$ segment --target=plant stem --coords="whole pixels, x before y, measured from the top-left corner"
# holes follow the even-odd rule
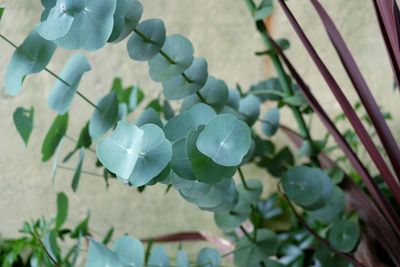
[[[16,49],[26,56],[31,60],[34,61],[34,58],[27,53],[22,50],[14,43],[6,37],[4,35],[0,34],[0,38],[1,38]],[[72,88],[72,86],[67,82],[60,77],[52,71],[46,67],[43,69],[52,76],[67,86],[67,87]],[[79,96],[89,104],[96,109],[100,111],[102,110],[98,107],[91,101],[88,98],[78,91],[76,91],[76,94]]]
[[[83,170],[81,171],[84,175],[85,174],[98,177],[103,177],[103,175],[96,173]],[[57,165],[57,168],[66,170],[71,171],[75,171],[75,169],[73,168],[60,165]]]
[[[293,91],[290,82],[277,53],[271,53],[270,56],[273,65],[276,71],[281,85],[286,95],[291,96],[293,95]],[[292,111],[300,132],[301,136],[306,140],[313,144],[313,141],[309,130],[301,112],[298,107],[289,106]],[[264,43],[268,50],[273,50],[275,49],[270,36],[262,20],[258,20],[260,21],[256,21],[256,27],[260,34]],[[256,10],[256,6],[253,0],[244,0],[245,3],[252,16]],[[312,156],[311,159],[313,163],[319,166],[319,161],[316,156]]]
[[[238,171],[239,175],[244,187],[247,191],[251,191],[251,190],[248,186],[245,179],[244,175],[241,168],[239,166]]]
[[[340,250],[335,249],[329,241],[322,237],[309,226],[308,225],[303,219],[300,214],[298,214],[295,208],[285,193],[283,193],[278,183],[278,190],[285,199],[289,205],[289,206],[296,217],[297,219],[303,227],[319,241],[329,249],[333,252],[352,263],[354,266],[359,267],[366,267],[356,259],[351,254],[339,251]]]
[[[255,243],[256,242],[250,235],[245,228],[241,225],[240,228],[241,230],[249,241],[252,243]]]

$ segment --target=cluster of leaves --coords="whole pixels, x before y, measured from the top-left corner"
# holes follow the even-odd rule
[[[20,231],[23,236],[17,239],[10,239],[0,240],[0,262],[2,267],[23,266],[37,267],[42,266],[54,267],[56,262],[56,266],[64,266],[69,267],[77,266],[78,260],[82,249],[85,245],[85,239],[90,236],[89,222],[90,220],[90,213],[78,224],[73,228],[69,228],[65,226],[68,216],[68,197],[63,193],[57,194],[57,213],[55,219],[47,220],[43,217],[37,220],[24,223]],[[103,240],[103,244],[107,244],[111,240],[113,229],[111,228]],[[67,251],[63,251],[65,246],[69,247]]]
[[[176,189],[185,200],[204,210],[213,212],[216,223],[235,244],[234,261],[237,266],[339,266],[360,265],[352,255],[359,241],[360,231],[358,215],[345,211],[346,203],[342,181],[347,177],[336,165],[322,169],[318,157],[326,148],[327,140],[312,140],[304,118],[323,111],[307,93],[307,87],[281,52],[289,47],[287,40],[273,41],[268,34],[262,20],[272,12],[272,0],[265,0],[257,5],[251,0],[245,0],[268,49],[256,54],[269,56],[276,66],[278,77],[254,85],[245,94],[240,87],[230,90],[225,82],[208,74],[206,59],[194,56],[194,48],[188,39],[180,35],[167,36],[164,21],[157,19],[141,20],[143,6],[136,0],[92,0],[84,1],[62,0],[55,1],[43,0],[44,10],[40,22],[16,50],[12,57],[6,73],[5,85],[8,95],[18,95],[26,76],[45,70],[57,79],[48,100],[48,106],[58,114],[46,135],[42,148],[42,161],[54,160],[53,177],[58,168],[68,168],[58,164],[58,155],[63,139],[76,140],[67,135],[70,108],[76,94],[95,108],[92,117],[82,129],[73,149],[64,159],[64,164],[79,150],[79,158],[71,186],[76,192],[83,169],[85,153],[94,151],[98,159],[97,166],[103,168],[104,179],[115,178],[127,185],[139,188],[161,183]],[[145,98],[143,92],[136,86],[124,88],[120,79],[114,81],[111,91],[94,104],[78,90],[81,79],[92,68],[86,56],[78,54],[72,56],[58,76],[46,67],[58,46],[70,50],[82,49],[93,51],[100,49],[107,43],[117,43],[127,38],[128,55],[133,60],[148,61],[150,78],[163,86],[163,96],[152,100],[133,121],[129,118]],[[116,240],[113,251],[91,239],[88,254],[87,266],[169,266],[168,259],[162,247],[154,246],[147,260],[142,244],[138,240],[127,236]],[[270,139],[280,128],[280,109],[288,107],[293,113],[299,126],[301,142],[296,155],[304,157],[303,164],[297,165],[293,153],[288,146],[277,150]],[[246,164],[255,164],[277,178],[281,194],[262,199],[263,185],[259,179],[245,179],[241,166]],[[14,114],[14,122],[26,145],[33,127],[34,109],[18,108]],[[221,257],[216,250],[205,248],[199,252],[197,266],[221,266]],[[55,232],[49,236],[50,245],[47,249],[50,259],[59,264],[62,260],[53,240],[60,235]],[[188,266],[189,262],[184,252],[178,251],[177,266]],[[260,107],[265,101],[277,104],[260,117]],[[297,84],[284,71],[279,56],[283,58]],[[233,178],[237,172],[242,182],[237,185]],[[339,139],[339,145],[346,143],[345,138]],[[171,108],[180,105],[178,111]]]

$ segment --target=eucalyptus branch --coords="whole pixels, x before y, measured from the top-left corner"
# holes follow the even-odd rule
[[[152,43],[154,42],[142,32],[136,28],[133,31],[145,41],[143,42]],[[172,65],[175,65],[176,63],[166,52],[161,49],[160,49],[159,53]],[[181,75],[184,80],[188,83],[193,83],[194,81],[192,80],[183,72]],[[201,94],[200,92],[196,92],[196,94],[201,101],[202,102],[206,104],[207,104],[206,100],[205,99]]]
[[[32,60],[34,60],[30,55],[18,47],[16,44],[6,37],[4,35],[0,34],[0,38],[1,38],[6,42],[12,46],[17,50],[19,51]],[[60,77],[52,71],[46,67],[43,69],[52,76],[67,86],[67,87],[72,88],[72,85],[71,85],[66,81]],[[81,92],[77,91],[76,90],[76,94],[89,104],[94,108],[100,111],[102,110],[84,95]]]
[[[245,189],[249,191],[251,191],[251,190],[248,186],[245,179],[242,169],[239,167],[238,168],[238,172],[241,180]]]

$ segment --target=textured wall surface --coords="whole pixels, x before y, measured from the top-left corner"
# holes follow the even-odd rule
[[[83,217],[91,207],[93,228],[104,233],[111,225],[116,227],[117,235],[126,232],[139,237],[144,237],[176,231],[206,229],[212,232],[218,232],[210,213],[200,211],[185,201],[174,191],[164,195],[165,186],[150,187],[142,194],[113,181],[107,191],[101,178],[83,175],[78,193],[73,194],[69,187],[72,173],[60,170],[53,185],[50,178],[51,163],[41,164],[40,159],[40,149],[46,130],[55,116],[54,112],[48,108],[46,100],[54,82],[52,77],[44,73],[26,79],[22,92],[14,99],[1,94],[0,101],[0,197],[0,233],[5,236],[15,236],[24,219],[35,218],[41,215],[52,216],[55,210],[55,196],[58,191],[66,191],[71,201],[70,222],[75,223]],[[265,77],[268,72],[268,62],[254,56],[254,51],[262,49],[262,44],[242,1],[224,0],[143,0],[145,18],[157,17],[164,19],[169,34],[178,33],[185,35],[192,41],[198,56],[203,56],[208,60],[210,73],[225,80],[231,88],[238,82],[245,87]],[[392,75],[370,2],[365,0],[326,0],[322,2],[333,15],[356,57],[378,101],[387,111],[398,112],[399,94],[391,92]],[[149,95],[158,95],[162,86],[149,80],[147,64],[128,60],[124,42],[107,47],[98,52],[87,54],[93,68],[82,80],[80,90],[91,99],[96,100],[109,90],[114,77],[121,76],[126,84],[139,83]],[[288,38],[293,43],[289,55],[331,115],[338,112],[338,106],[279,8],[274,13],[273,30],[275,36]],[[347,93],[354,99],[354,93],[315,13],[306,0],[288,1],[320,53]],[[19,44],[38,21],[41,11],[40,0],[6,0],[7,9],[0,26],[0,32]],[[28,148],[25,148],[12,123],[12,114],[18,106],[36,106],[35,127]],[[80,129],[91,115],[92,109],[79,98],[75,98],[70,114],[69,136],[77,136]],[[59,49],[48,67],[58,73],[72,52]],[[13,51],[12,47],[0,41],[0,78],[4,75],[6,66]],[[92,167],[96,157],[88,152],[84,169],[90,171],[97,171]],[[396,137],[400,134],[399,118],[390,123],[395,129]],[[313,127],[316,135],[321,136],[320,124],[315,120]],[[289,112],[283,119],[286,124],[295,126]],[[64,146],[65,152],[74,145],[66,140]],[[288,141],[278,136],[277,140],[283,144]]]

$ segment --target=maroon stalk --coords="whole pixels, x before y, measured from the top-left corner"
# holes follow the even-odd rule
[[[292,25],[317,67],[343,110],[343,111],[346,116],[375,164],[381,175],[387,184],[398,204],[400,205],[400,187],[379,151],[372,140],[372,139],[350,103],[342,91],[340,87],[319,56],[289,9],[283,0],[278,0]]]
[[[397,84],[400,89],[400,55],[399,38],[400,32],[399,9],[395,0],[373,0],[373,2],[380,27],[383,38],[387,49],[394,74]]]
[[[311,1],[320,17],[331,41],[335,48],[346,71],[364,106],[374,126],[383,146],[384,147],[391,162],[398,179],[400,179],[400,150],[374,98],[365,80],[345,42],[334,23],[318,0],[311,0]]]
[[[292,75],[310,106],[319,117],[325,126],[339,145],[355,169],[360,175],[368,190],[371,194],[372,198],[376,201],[377,205],[381,208],[386,217],[398,235],[400,237],[400,220],[392,206],[379,189],[366,169],[345,139],[340,133],[334,124],[330,119],[301,77],[288,59],[275,43],[275,47]]]

